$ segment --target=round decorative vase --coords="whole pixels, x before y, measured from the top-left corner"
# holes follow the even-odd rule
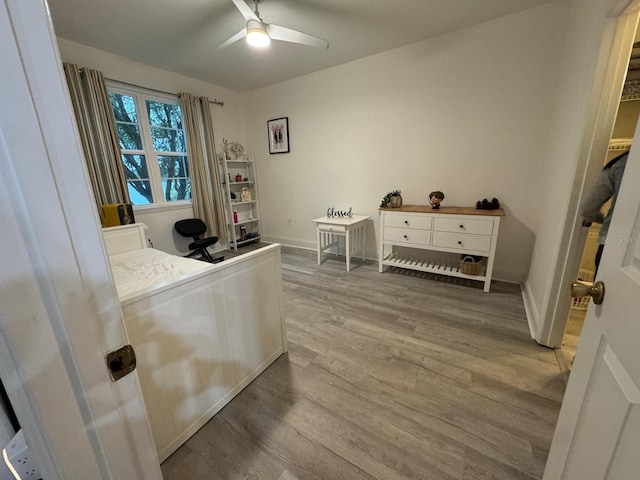
[[[402,206],[402,197],[400,196],[392,196],[390,199],[390,201],[389,206],[392,208],[398,208]]]

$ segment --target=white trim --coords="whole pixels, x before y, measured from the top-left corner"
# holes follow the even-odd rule
[[[279,243],[285,246],[301,248],[309,250],[317,251],[317,243],[315,240],[311,241],[307,240],[302,240],[289,237],[273,236],[263,235],[262,239],[265,243]]]
[[[617,112],[638,21],[638,13],[631,13],[624,16],[608,19],[600,44],[600,49],[592,88],[585,115],[585,125],[574,177],[571,187],[565,224],[560,235],[560,244],[551,267],[546,299],[534,338],[540,344],[553,347],[561,344],[568,316],[570,305],[567,288],[577,275],[585,237],[582,233],[582,219],[579,214],[579,203],[591,179],[600,170],[607,151]],[[628,0],[618,0],[617,5],[627,4]]]
[[[175,105],[179,105],[179,100],[177,95],[166,93],[162,93],[150,88],[139,87],[105,78],[105,82],[108,91],[113,91],[120,94],[128,94],[135,93],[151,99],[173,104]]]
[[[533,293],[529,282],[525,282],[522,287],[522,295],[527,319],[531,337],[535,339],[538,328],[540,317],[536,307]]]
[[[140,213],[141,215],[161,212],[166,211],[185,209],[193,210],[193,205],[191,201],[176,201],[174,202],[170,202],[163,204],[154,204],[132,205],[134,213]]]

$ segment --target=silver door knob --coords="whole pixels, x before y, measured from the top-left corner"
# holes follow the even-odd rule
[[[603,282],[597,281],[592,285],[576,281],[571,284],[570,291],[572,298],[579,298],[584,297],[588,295],[592,297],[594,304],[598,305],[602,304],[605,294],[605,286]]]

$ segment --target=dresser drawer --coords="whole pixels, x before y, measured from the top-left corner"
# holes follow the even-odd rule
[[[424,214],[407,214],[400,213],[396,214],[385,214],[385,226],[415,229],[432,230],[432,217]]]
[[[346,231],[346,226],[342,225],[320,224],[318,226],[318,230],[323,232],[338,233],[345,233]]]
[[[451,248],[484,252],[489,252],[491,244],[491,237],[476,235],[469,235],[435,231],[437,232],[433,232],[433,245],[440,247]]]
[[[431,231],[407,228],[385,227],[384,230],[384,240],[398,244],[401,243],[407,243],[423,245],[423,246],[430,245],[431,239]]]
[[[442,218],[435,217],[434,222],[434,230],[446,232],[453,232],[473,234],[484,235],[491,235],[493,230],[493,220],[489,219],[467,219],[446,217]]]

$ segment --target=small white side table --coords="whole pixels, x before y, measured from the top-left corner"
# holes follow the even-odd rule
[[[318,259],[318,265],[321,265],[322,252],[331,247],[336,247],[336,255],[339,255],[339,237],[345,237],[345,251],[347,272],[350,270],[350,258],[356,253],[362,251],[362,259],[365,260],[366,233],[365,222],[370,217],[365,215],[354,215],[351,217],[323,217],[312,220],[316,223],[317,229]]]

